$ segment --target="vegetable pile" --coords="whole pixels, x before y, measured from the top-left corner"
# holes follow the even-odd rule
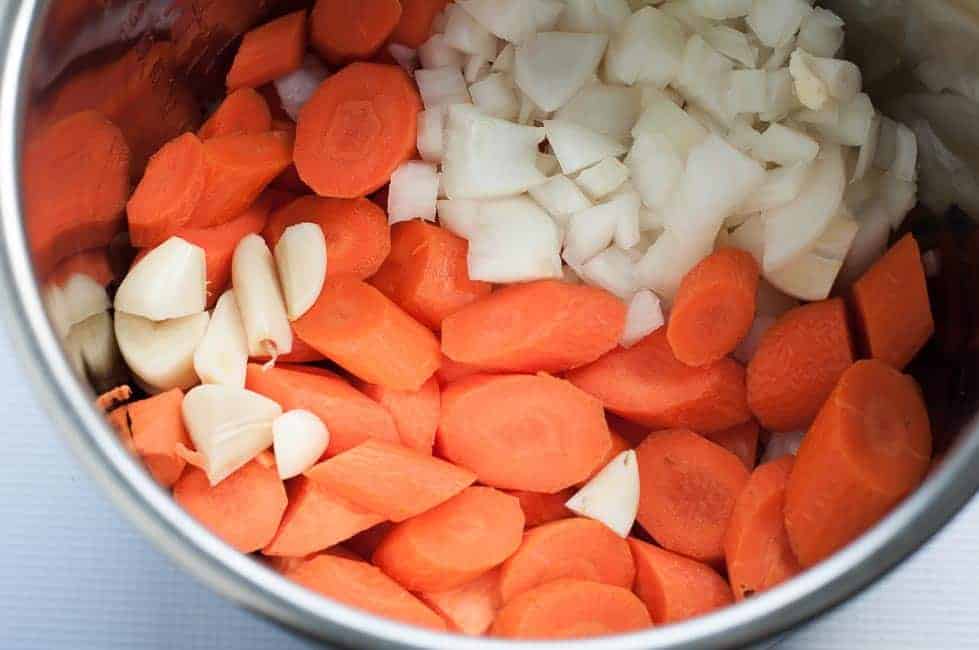
[[[913,236],[890,239],[916,201],[916,141],[912,131],[874,111],[856,66],[840,57],[843,23],[806,0],[400,0],[318,0],[311,9],[271,17],[241,2],[202,1],[211,11],[166,21],[171,40],[137,44],[120,58],[72,73],[49,88],[33,111],[22,171],[28,230],[50,318],[76,370],[107,394],[99,400],[124,443],[186,510],[227,543],[324,596],[396,620],[439,630],[517,638],[568,638],[629,631],[695,617],[774,587],[840,549],[876,523],[922,480],[931,463],[931,428],[921,392],[904,369],[935,331],[921,254]],[[203,122],[192,89],[214,72],[200,65],[227,31],[241,36],[219,100]]]

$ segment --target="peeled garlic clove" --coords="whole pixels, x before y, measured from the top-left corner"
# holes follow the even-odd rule
[[[259,394],[240,388],[215,384],[206,384],[194,388],[187,393],[182,404],[183,420],[196,450],[196,455],[212,486],[218,483],[254,458],[272,444],[272,423],[282,412],[279,404]]]
[[[244,388],[248,355],[248,349],[245,332],[236,299],[233,291],[228,290],[219,298],[213,311],[205,334],[194,353],[193,363],[195,372],[203,384],[220,384]]]
[[[43,299],[46,309],[56,331],[62,339],[66,337],[71,327],[93,316],[108,310],[111,305],[105,288],[88,275],[77,273],[70,276],[63,286],[49,284],[44,290]]]
[[[632,527],[638,512],[640,488],[640,481],[636,454],[634,450],[626,450],[615,457],[569,500],[565,504],[568,509],[575,513],[601,522],[622,537],[627,537]]]
[[[288,319],[294,321],[301,317],[315,302],[321,291],[325,280],[327,268],[327,254],[326,241],[321,228],[316,224],[306,222],[287,227],[275,247],[274,256],[285,302]]]
[[[232,262],[232,283],[245,331],[250,356],[266,356],[274,359],[279,355],[290,353],[292,346],[292,333],[278,279],[273,257],[262,237],[252,234],[243,238],[236,247]]]
[[[203,249],[178,237],[171,237],[150,252],[130,269],[120,285],[115,298],[115,310],[157,321],[180,318],[204,311],[206,302],[206,263]]]
[[[123,312],[115,311],[115,335],[124,360],[138,380],[152,392],[168,390],[174,388],[186,389],[199,382],[193,366],[194,351],[205,333],[209,320],[207,311],[176,319],[155,321]]]
[[[273,441],[276,463],[280,478],[284,480],[301,474],[315,464],[325,451],[329,443],[329,431],[321,419],[309,411],[299,409],[286,412],[276,418],[272,424]]]
[[[115,336],[112,316],[104,311],[72,326],[65,340],[65,347],[73,356],[77,355],[81,365],[80,374],[89,378],[97,392],[119,384],[125,376],[125,369]]]

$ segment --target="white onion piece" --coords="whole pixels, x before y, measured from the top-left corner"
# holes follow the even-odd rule
[[[659,6],[660,10],[674,18],[684,26],[688,32],[698,33],[702,34],[713,26],[714,22],[696,12],[693,8],[689,0],[671,0]]]
[[[534,4],[526,0],[457,0],[456,4],[467,12],[480,24],[497,37],[512,43],[522,43],[536,31],[536,16]]]
[[[744,16],[750,12],[752,5],[752,0],[689,0],[689,4],[693,11],[706,18],[717,20],[722,20]]]
[[[637,289],[633,263],[628,255],[622,250],[614,246],[608,248],[594,256],[582,265],[580,270],[581,276],[588,284],[601,288],[615,295],[626,302],[633,296]]]
[[[80,377],[87,377],[97,392],[116,386],[123,382],[128,372],[123,361],[115,337],[112,317],[108,312],[102,311],[72,326],[65,337],[64,346],[67,354],[74,362],[76,370]]]
[[[788,68],[767,71],[768,75],[767,84],[766,105],[765,110],[759,113],[759,117],[762,121],[771,122],[781,120],[800,105],[795,90],[793,79]]]
[[[841,286],[848,287],[865,273],[886,251],[891,231],[891,225],[889,217],[883,201],[874,201],[861,212],[858,229],[839,274],[839,282]]]
[[[653,85],[646,84],[640,86],[641,95],[640,104],[641,109],[645,109],[652,104],[661,100],[666,100],[672,102],[679,108],[683,108],[686,102],[685,98],[676,90],[670,87],[660,88]]]
[[[814,57],[797,48],[790,57],[789,71],[793,79],[796,95],[803,106],[813,110],[820,110],[830,98],[829,90],[826,84],[816,73],[812,64]]]
[[[628,137],[640,114],[641,91],[634,87],[597,83],[591,83],[582,88],[570,101],[555,112],[554,119],[576,123],[598,133],[621,140]]]
[[[114,306],[116,310],[154,320],[163,320],[182,317],[203,311],[206,303],[206,263],[203,249],[178,237],[171,237],[151,251],[130,269],[117,290]]]
[[[760,344],[762,338],[767,331],[776,321],[775,317],[765,314],[758,313],[754,318],[748,333],[735,349],[732,353],[732,357],[743,364],[747,365],[754,356]]]
[[[498,50],[498,40],[494,35],[479,23],[466,11],[456,3],[448,5],[444,11],[447,17],[444,34],[446,44],[466,54],[478,54],[490,59],[494,58]]]
[[[436,107],[431,109],[423,110],[418,113],[417,140],[416,145],[419,153],[423,159],[429,162],[441,162],[444,152],[444,134],[446,115],[445,107]]]
[[[107,311],[111,306],[106,290],[103,286],[85,273],[73,273],[61,287],[50,282],[43,291],[42,298],[49,317],[61,339],[67,335],[70,328],[93,316]]]
[[[881,122],[881,116],[875,112],[871,125],[869,136],[867,140],[859,149],[858,155],[851,178],[851,183],[862,179],[871,168],[876,155],[876,151],[879,141]]]
[[[763,261],[765,238],[764,220],[760,214],[753,214],[729,233],[728,242],[730,246],[750,253],[761,266]]]
[[[635,451],[630,449],[617,455],[564,504],[570,510],[581,516],[601,522],[621,537],[626,538],[631,530],[638,512],[640,490],[638,462]]]
[[[287,314],[290,321],[296,321],[311,308],[318,298],[326,278],[328,260],[326,242],[322,229],[318,224],[306,222],[286,227],[274,249],[274,257]],[[431,221],[435,216],[435,200],[434,195],[431,201]],[[400,198],[397,207],[401,210],[408,199]],[[392,175],[392,191],[394,187]]]
[[[748,68],[756,68],[758,57],[758,49],[752,45],[745,33],[724,25],[716,25],[703,34],[704,39],[715,49],[722,54]]]
[[[489,198],[519,194],[547,179],[536,167],[538,145],[545,137],[544,129],[521,126],[483,114],[476,108],[465,105],[452,105],[448,110],[445,151],[442,169],[442,183],[448,197],[453,199],[468,198]]]
[[[839,144],[850,146],[861,146],[869,140],[876,112],[870,99],[866,94],[860,93],[851,102],[839,105],[839,118],[836,124],[816,124],[812,127],[826,139]]]
[[[469,55],[466,60],[463,69],[463,76],[465,81],[471,85],[485,78],[489,72],[490,68],[490,61],[482,55]]]
[[[852,101],[860,91],[862,84],[862,78],[860,68],[853,63],[845,60],[821,57],[814,57],[806,54],[808,66],[825,85],[830,97],[844,104]]]
[[[766,446],[765,451],[760,461],[760,464],[768,463],[788,455],[796,455],[806,432],[794,432],[792,433],[772,433]]]
[[[272,444],[272,422],[283,412],[279,404],[257,393],[240,388],[213,384],[207,384],[195,388],[187,393],[182,404],[182,418],[196,450],[195,459],[200,463],[212,486],[216,485],[246,464]]]
[[[746,21],[748,25],[764,45],[773,48],[785,43],[794,37],[804,19],[812,10],[810,3],[805,0],[754,0],[751,10],[748,15]]]
[[[319,58],[311,54],[306,54],[300,68],[274,81],[275,88],[283,108],[293,121],[298,120],[298,116],[301,109],[329,75],[329,71]]]
[[[232,260],[232,284],[246,334],[250,356],[267,356],[273,359],[280,355],[288,354],[292,350],[293,336],[273,257],[261,236],[253,234],[245,237],[236,246]]]
[[[569,101],[595,73],[608,43],[607,36],[599,34],[577,34],[557,32],[543,32],[535,35],[525,43],[517,46],[514,69],[516,85],[537,105],[546,112],[555,111]]]
[[[534,10],[534,14],[537,32],[544,32],[556,30],[559,21],[565,10],[566,6],[563,0],[530,0]]]
[[[115,336],[121,352],[130,370],[139,380],[153,391],[163,391],[175,388],[186,389],[199,382],[193,366],[194,351],[205,332],[210,318],[206,311],[172,320],[155,321],[118,311],[114,315]]]
[[[439,180],[437,166],[432,163],[417,161],[405,161],[392,173],[388,193],[388,208],[389,225],[418,218],[428,221],[435,221]]]
[[[681,24],[672,17],[653,7],[645,7],[628,18],[621,31],[612,38],[606,57],[604,70],[607,81],[622,84],[648,83],[663,87],[672,82],[677,76],[686,44],[686,33]]]
[[[819,144],[815,139],[800,131],[782,125],[778,123],[772,123],[756,140],[752,149],[753,156],[761,161],[772,162],[782,165],[806,164],[814,160],[819,152]]]
[[[641,206],[639,215],[641,232],[650,231],[662,231],[665,227],[665,221],[664,216],[661,210],[649,208],[645,206]]]
[[[790,295],[807,301],[822,300],[828,297],[858,230],[857,223],[846,217],[837,217],[827,228],[810,251],[805,253],[788,264],[775,271],[765,273],[765,278],[777,288]]]
[[[895,140],[895,152],[893,162],[889,169],[890,174],[903,181],[914,182],[917,178],[917,170],[918,144],[914,132],[902,123],[896,123]]]
[[[887,212],[893,229],[899,228],[908,212],[913,208],[916,202],[917,184],[913,182],[904,181],[890,173],[881,176],[880,191],[880,197]]]
[[[519,114],[520,101],[510,82],[506,76],[500,73],[493,73],[486,76],[483,80],[473,84],[468,88],[475,106],[488,115],[502,119],[511,120],[516,119]]]
[[[745,115],[741,115],[736,119],[726,135],[728,142],[741,151],[750,155],[755,144],[761,134],[752,127],[754,120]]]
[[[610,34],[619,30],[622,24],[628,17],[630,13],[630,8],[627,0],[565,0],[566,7],[558,23],[558,27],[561,31],[583,33],[603,33]]]
[[[245,332],[233,290],[228,290],[219,298],[213,311],[205,333],[194,352],[193,363],[194,370],[202,383],[209,384],[220,384],[241,388],[245,388],[246,370],[249,356]]]
[[[563,256],[568,263],[574,266],[581,266],[612,243],[623,210],[632,208],[629,197],[625,197],[591,207],[571,215],[566,235]]]
[[[438,200],[437,209],[439,223],[449,231],[465,239],[472,239],[478,230],[480,215],[480,202],[475,200],[458,199],[456,200]]]
[[[594,200],[599,200],[610,194],[621,187],[629,179],[630,173],[629,168],[616,158],[607,158],[595,165],[586,169],[579,173],[575,180],[580,187]]]
[[[629,169],[633,184],[640,195],[644,204],[653,208],[664,208],[684,170],[684,162],[665,135],[653,133],[639,133],[626,159],[626,164]]]
[[[491,72],[506,73],[512,73],[514,68],[516,50],[512,43],[507,43],[505,47],[499,52],[491,67]]]
[[[416,50],[396,43],[390,43],[387,48],[390,55],[408,74],[412,74],[419,66],[418,54]]]
[[[628,0],[593,0],[596,8],[596,13],[600,27],[599,30],[610,34],[619,32],[625,23],[633,13],[633,11],[629,4]]]
[[[713,251],[716,234],[692,236],[679,235],[667,228],[656,240],[636,266],[637,278],[641,287],[650,288],[663,299],[670,300],[674,297],[684,276],[699,262]]]
[[[536,166],[540,173],[547,177],[549,177],[560,173],[560,165],[556,156],[550,154],[538,152],[536,159]]]
[[[844,37],[843,29],[844,21],[832,12],[816,6],[811,13],[803,20],[798,37],[798,47],[815,56],[824,57],[833,57],[839,50],[843,43]]]
[[[426,42],[419,47],[418,54],[422,67],[429,69],[448,67],[460,68],[464,65],[465,57],[463,53],[449,45],[443,35],[435,33]]]
[[[538,203],[561,225],[566,225],[570,214],[592,207],[592,203],[575,182],[566,176],[556,175],[546,181],[546,182],[529,189],[530,196]]]
[[[641,205],[640,195],[629,184],[625,184],[623,189],[618,191],[611,200],[620,208],[619,216],[614,237],[614,241],[617,247],[624,250],[630,249],[640,244],[640,234],[639,213]]]
[[[631,347],[650,334],[664,325],[665,321],[659,298],[650,290],[641,290],[636,292],[630,300],[628,305],[624,329],[620,341],[621,345],[626,348]]]
[[[469,277],[475,280],[500,283],[519,282],[562,277],[559,228],[543,209],[530,199],[521,197],[491,201],[482,201],[475,231],[469,239],[468,263]]]
[[[780,167],[766,171],[766,181],[739,208],[737,212],[741,214],[748,214],[772,210],[790,203],[798,196],[808,176],[809,164],[797,164],[792,166]]]
[[[684,160],[687,156],[690,149],[702,143],[708,137],[708,131],[685,111],[669,100],[663,99],[649,104],[643,111],[632,132],[633,137],[638,140],[642,134],[658,134],[664,136],[669,140],[677,154]]]
[[[838,102],[832,101],[826,101],[819,110],[807,109],[799,110],[793,114],[793,118],[798,122],[808,124],[826,126],[834,126],[838,124],[840,119],[840,106]]]
[[[763,65],[763,69],[770,71],[777,70],[787,66],[789,62],[790,55],[796,49],[796,43],[790,39],[784,44],[773,48],[770,55]]]
[[[548,142],[557,158],[564,173],[569,174],[577,172],[606,158],[619,156],[627,151],[626,147],[618,141],[574,123],[560,120],[545,120],[544,125]]]
[[[763,70],[735,70],[731,72],[730,97],[731,110],[735,113],[759,113],[765,111],[768,105],[767,100],[767,87],[768,73]]]
[[[730,74],[734,65],[732,61],[713,48],[702,36],[696,34],[688,40],[675,84],[677,88],[690,101],[698,104],[711,114],[713,118],[724,124],[730,124],[734,117],[728,101],[731,79]]]
[[[453,67],[444,67],[432,69],[420,69],[415,72],[415,78],[426,109],[456,104],[467,104],[471,102],[466,82],[459,68]]]
[[[283,413],[274,419],[271,424],[273,445],[276,465],[280,479],[285,480],[300,475],[315,464],[326,450],[329,444],[330,434],[325,424],[319,417],[307,410],[295,409]]]

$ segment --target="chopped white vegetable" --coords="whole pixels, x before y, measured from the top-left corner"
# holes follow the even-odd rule
[[[716,235],[685,236],[666,229],[656,240],[636,266],[637,277],[640,286],[651,289],[663,299],[672,300],[683,278],[690,270],[713,250]]]
[[[219,384],[241,388],[245,388],[246,372],[249,356],[245,332],[233,290],[227,290],[218,300],[204,334],[193,355],[193,368],[202,383],[209,384]]]
[[[627,0],[593,0],[596,8],[596,13],[600,27],[598,31],[602,31],[610,34],[619,32],[633,12]]]
[[[232,260],[232,284],[246,334],[250,356],[267,356],[274,360],[277,356],[287,354],[292,350],[293,336],[273,257],[262,237],[252,233],[241,239],[235,249]]]
[[[534,13],[536,25],[536,31],[541,32],[553,31],[556,30],[558,23],[564,11],[566,6],[563,0],[529,0],[534,7]]]
[[[905,181],[888,172],[882,176],[879,191],[879,195],[888,214],[892,227],[896,230],[903,222],[906,215],[914,206],[916,202],[917,187],[916,183]]]
[[[758,59],[758,49],[752,45],[745,33],[724,25],[717,25],[702,34],[704,39],[715,49],[722,54],[748,68],[756,67]]]
[[[394,60],[407,72],[411,75],[419,66],[419,60],[417,51],[406,46],[395,43],[391,43],[387,47],[389,53]]]
[[[759,265],[763,263],[764,249],[764,220],[761,214],[753,214],[728,234],[728,242],[730,246],[749,253],[755,258]]]
[[[569,215],[591,207],[592,203],[575,182],[563,175],[556,175],[545,182],[530,189],[529,193],[534,200],[547,210],[558,223],[566,225]]]
[[[765,46],[774,48],[793,39],[803,21],[812,10],[811,4],[806,0],[754,0],[751,10],[748,15],[746,21],[748,25]]]
[[[570,499],[565,504],[568,509],[575,513],[601,522],[621,537],[627,537],[633,526],[639,507],[640,481],[637,457],[634,450],[627,450],[616,456]]]
[[[391,174],[388,196],[388,217],[391,224],[418,218],[428,221],[435,221],[439,179],[436,164],[418,161],[405,161]]]
[[[892,119],[884,115],[880,115],[880,124],[878,136],[878,141],[874,156],[873,167],[878,170],[883,171],[887,171],[891,169],[894,164],[897,153],[897,137],[898,123]],[[915,147],[918,146],[915,139]]]
[[[752,125],[754,121],[746,115],[740,115],[734,122],[731,128],[726,135],[728,142],[741,151],[750,155],[757,141],[761,135]]]
[[[693,10],[690,0],[671,0],[659,6],[660,10],[674,18],[685,26],[686,31],[696,33],[703,33],[712,27],[714,22]]]
[[[512,43],[507,43],[505,47],[499,52],[491,67],[491,72],[505,73],[510,74],[513,72],[515,61],[515,48]]]
[[[490,70],[490,61],[482,55],[470,55],[466,60],[463,70],[463,76],[465,81],[470,84],[483,80]]]
[[[467,199],[458,199],[454,200],[438,200],[437,209],[439,223],[449,231],[465,239],[471,239],[477,233],[480,220],[480,201]]]
[[[870,99],[866,94],[860,93],[851,102],[839,105],[839,118],[836,124],[814,124],[813,128],[829,141],[848,146],[861,146],[869,140],[876,112]]]
[[[545,211],[529,198],[516,198],[480,202],[480,210],[475,230],[469,238],[468,266],[470,279],[500,283],[519,282],[562,277],[559,228]]]
[[[789,71],[793,79],[796,95],[803,106],[813,110],[820,110],[830,98],[829,90],[826,84],[816,73],[812,64],[814,58],[800,49],[795,49],[790,58]]]
[[[283,108],[293,121],[298,120],[300,110],[329,75],[328,69],[317,57],[311,54],[306,54],[300,68],[274,81],[275,88]]]
[[[160,392],[176,388],[187,389],[199,382],[193,366],[194,352],[206,330],[209,319],[207,312],[202,312],[176,319],[155,321],[116,310],[114,317],[114,324],[116,339],[126,364],[135,377],[153,392]]]
[[[752,149],[753,156],[761,161],[772,162],[782,165],[804,164],[813,161],[819,153],[819,143],[806,134],[778,123],[772,123],[756,140]]]
[[[114,305],[116,310],[158,321],[183,317],[203,311],[206,303],[206,266],[204,249],[177,237],[171,237],[151,251],[131,268],[118,288]]]
[[[555,112],[554,119],[573,122],[596,132],[621,140],[628,137],[640,114],[641,91],[634,87],[596,83],[590,83],[584,87],[566,104]]]
[[[582,265],[580,271],[582,278],[589,284],[603,289],[615,295],[626,302],[633,296],[637,289],[633,263],[628,255],[622,249],[612,246],[594,256]]]
[[[794,200],[799,194],[808,177],[809,165],[803,164],[797,164],[792,166],[780,167],[766,171],[766,181],[739,208],[737,212],[741,214],[749,214],[758,212],[769,211],[787,204]]]
[[[689,0],[689,5],[695,12],[704,17],[715,20],[723,20],[732,18],[736,18],[748,15],[752,6],[752,0]]]
[[[639,133],[626,159],[626,164],[630,171],[632,182],[641,197],[644,204],[651,208],[664,208],[684,170],[684,162],[667,136],[655,133]]]
[[[665,222],[663,214],[661,210],[649,208],[645,206],[641,206],[639,215],[641,232],[650,231],[662,231],[665,226]]]
[[[498,50],[498,41],[496,37],[477,21],[456,2],[446,7],[445,12],[447,18],[444,32],[445,42],[450,46],[466,54],[478,54],[490,59],[494,58]]]
[[[327,252],[326,241],[321,227],[315,223],[304,222],[287,227],[274,248],[274,257],[288,317],[290,321],[295,321],[313,306],[320,295],[327,273]],[[434,195],[431,202],[432,216],[430,220],[434,220],[435,200]],[[408,199],[400,198],[399,203],[404,204]],[[416,163],[424,166],[428,163]]]
[[[128,374],[115,338],[112,315],[104,311],[94,315],[71,327],[64,341],[65,352],[73,362],[79,376],[89,380],[97,393],[124,383]]]
[[[700,35],[695,34],[688,40],[675,84],[677,88],[690,101],[698,104],[710,113],[713,118],[724,124],[730,124],[734,117],[728,99],[731,80],[730,74],[734,66],[733,62],[715,49]]]
[[[512,43],[522,43],[535,32],[537,23],[534,3],[527,0],[457,0],[456,4],[467,12],[480,24],[497,37]]]
[[[872,121],[868,138],[859,149],[858,155],[851,178],[851,183],[862,179],[871,168],[876,155],[876,151],[879,141],[881,122],[881,116],[875,113]]]
[[[545,120],[544,125],[548,142],[559,162],[562,170],[566,174],[574,173],[609,157],[615,157],[626,153],[626,147],[618,141],[574,123],[560,120]]]
[[[834,126],[839,123],[840,115],[840,106],[838,102],[832,101],[826,101],[820,109],[816,110],[810,109],[803,109],[798,111],[793,114],[793,118],[797,121],[804,124],[827,126]]]
[[[764,70],[735,70],[731,72],[730,99],[731,110],[735,113],[759,113],[765,111],[768,106],[767,83],[769,74]]]
[[[766,108],[759,115],[759,119],[769,122],[781,120],[800,105],[795,92],[793,79],[788,68],[783,68],[775,70],[767,71],[768,75],[767,85]]]
[[[765,62],[762,67],[766,70],[777,70],[787,66],[789,62],[790,55],[795,50],[796,44],[794,40],[790,40],[783,44],[771,49],[771,53]]]
[[[415,78],[423,101],[427,109],[454,104],[467,104],[471,102],[466,82],[460,69],[452,66],[432,69],[420,69],[415,72]]]
[[[844,104],[851,102],[860,91],[862,83],[861,69],[853,63],[845,60],[821,57],[809,57],[808,65],[815,75],[820,78],[825,85],[830,97]]]
[[[295,409],[283,413],[274,419],[271,425],[275,460],[280,479],[285,480],[300,475],[315,464],[327,449],[330,437],[327,427],[319,417],[307,410]]]
[[[566,236],[563,257],[571,265],[580,266],[609,246],[613,240],[620,220],[624,212],[634,208],[638,212],[638,207],[632,199],[626,195],[575,213],[571,215]]]
[[[475,106],[488,115],[502,119],[513,120],[519,115],[520,101],[513,87],[507,77],[500,73],[491,73],[482,80],[469,86],[469,92]]]
[[[623,22],[627,19],[630,13],[630,8],[627,0],[565,0],[566,7],[557,26],[562,31],[584,33],[604,33],[609,34],[620,30]]]
[[[540,173],[548,177],[558,174],[560,171],[560,165],[555,155],[538,152],[536,159],[536,166]]]
[[[625,323],[620,343],[625,348],[631,347],[653,332],[657,330],[665,324],[665,320],[659,298],[650,290],[640,290],[635,293],[629,302],[627,310]]]
[[[447,43],[445,36],[435,33],[426,42],[419,47],[418,52],[419,59],[423,67],[427,69],[433,69],[449,67],[460,68],[464,65],[465,55]]]
[[[72,327],[93,316],[107,311],[111,305],[105,287],[85,273],[74,273],[68,278],[63,287],[53,283],[46,285],[42,294],[45,308],[55,330],[63,340]]]
[[[708,135],[708,131],[685,111],[669,100],[663,99],[651,103],[644,109],[632,132],[633,137],[638,140],[641,134],[657,134],[662,135],[669,139],[677,155],[685,159],[691,149],[704,141]]]
[[[485,115],[475,108],[467,105],[454,105],[448,108],[445,151],[442,170],[442,182],[448,198],[491,198],[518,194],[544,181],[545,177],[536,167],[538,145],[545,137],[544,129],[521,126]]]
[[[904,123],[896,123],[894,156],[892,164],[889,169],[890,174],[903,181],[912,182],[916,181],[917,177],[916,164],[917,166],[918,149],[917,140],[914,133]]]
[[[420,111],[418,115],[417,140],[417,149],[424,160],[431,162],[441,162],[444,151],[444,132],[446,112],[443,106]]]
[[[686,102],[685,98],[676,90],[670,87],[660,88],[656,86],[648,84],[640,85],[641,97],[640,106],[643,110],[654,103],[663,100],[669,101],[675,104],[678,108],[683,108]]]
[[[891,233],[891,223],[883,201],[875,200],[861,212],[858,229],[839,274],[839,282],[841,286],[848,287],[859,278],[885,253]]]
[[[628,168],[616,158],[610,157],[580,172],[576,178],[576,182],[588,195],[592,200],[599,200],[618,189],[629,179],[630,172]]]
[[[811,13],[803,20],[798,37],[798,47],[815,56],[824,57],[832,57],[836,55],[843,43],[844,37],[843,28],[844,22],[834,12],[816,6]]]
[[[641,205],[641,200],[639,194],[627,184],[625,190],[621,190],[615,194],[611,201],[620,207],[620,212],[614,238],[615,245],[623,250],[630,249],[640,244],[640,234],[639,213]]]
[[[515,80],[518,87],[538,106],[546,112],[555,111],[569,101],[594,75],[605,51],[608,41],[607,36],[600,34],[577,34],[558,32],[546,32],[537,34],[516,48],[515,69]]]
[[[857,233],[858,225],[846,216],[834,219],[817,241],[811,250],[803,254],[784,266],[772,272],[765,271],[765,278],[773,285],[785,293],[806,301],[823,300],[828,296]]]
[[[604,70],[607,81],[622,84],[649,83],[663,88],[677,77],[686,44],[686,33],[681,24],[674,18],[653,7],[645,7],[631,16],[625,23],[621,31],[612,38],[606,58]]]

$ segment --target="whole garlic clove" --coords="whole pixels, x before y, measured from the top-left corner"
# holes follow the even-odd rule
[[[80,364],[79,375],[88,377],[97,393],[123,382],[126,375],[126,370],[115,338],[112,315],[103,311],[72,326],[65,340],[65,347],[69,352],[71,358],[77,358]]]
[[[122,355],[130,369],[139,381],[152,392],[163,391],[175,388],[187,389],[199,382],[193,366],[194,351],[205,333],[209,320],[207,311],[176,319],[157,321],[117,311],[115,315],[115,335]]]
[[[274,360],[277,356],[289,353],[292,348],[292,332],[278,280],[273,257],[262,237],[254,234],[245,237],[239,242],[234,252],[232,263],[232,283],[245,331],[249,356],[268,356]]]
[[[67,337],[70,328],[97,314],[107,311],[111,306],[107,293],[104,287],[86,274],[72,274],[63,285],[49,284],[44,288],[42,299],[55,330],[63,340]]]
[[[297,476],[313,466],[326,450],[330,440],[329,432],[325,424],[318,416],[306,410],[296,409],[284,413],[274,420],[272,427],[274,451],[279,475],[283,480]]]
[[[204,384],[219,384],[244,388],[248,358],[248,349],[245,332],[237,302],[233,291],[227,290],[218,300],[213,310],[206,332],[194,354],[193,363],[196,374]]]
[[[206,263],[203,249],[178,237],[172,237],[151,251],[130,269],[120,285],[115,298],[115,310],[157,321],[181,318],[204,311],[206,303]]]
[[[640,485],[637,456],[634,450],[627,450],[617,455],[569,500],[565,504],[568,509],[582,516],[600,521],[622,537],[627,537],[637,516],[639,503]]]
[[[212,486],[217,484],[271,446],[273,440],[272,423],[283,412],[279,404],[257,393],[240,388],[215,384],[205,384],[194,388],[187,393],[182,404],[182,414],[185,425],[196,450],[193,461],[205,471]]]
[[[294,321],[301,317],[315,302],[321,291],[326,277],[328,256],[325,237],[321,228],[317,224],[305,222],[286,228],[275,247],[274,256],[285,302],[288,319]]]

